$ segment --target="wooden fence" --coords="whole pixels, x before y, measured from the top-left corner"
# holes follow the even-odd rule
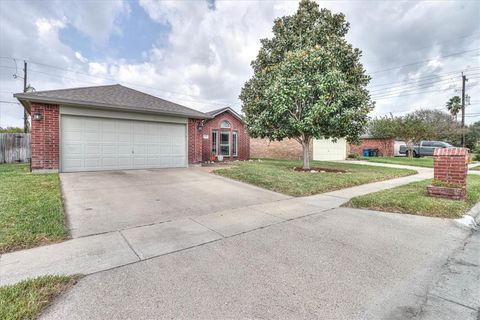
[[[29,162],[31,157],[31,135],[28,133],[0,133],[0,164],[3,163]]]

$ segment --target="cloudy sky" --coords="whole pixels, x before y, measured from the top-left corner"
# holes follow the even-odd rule
[[[242,85],[251,75],[250,61],[254,59],[258,51],[261,38],[270,37],[273,20],[277,17],[294,13],[298,5],[298,1],[157,1],[153,0],[125,1],[116,0],[78,1],[14,1],[2,0],[0,6],[0,126],[22,126],[22,110],[11,94],[23,90],[23,79],[14,79],[14,73],[22,77],[23,59],[28,62],[28,81],[37,91],[61,88],[118,83],[204,111],[226,106],[241,110],[241,104],[238,98]],[[362,60],[367,71],[372,77],[370,93],[377,106],[371,115],[400,114],[419,108],[443,109],[447,98],[460,93],[462,71],[468,76],[467,92],[471,97],[467,112],[467,124],[480,119],[480,1],[319,1],[320,6],[345,14],[351,25],[348,40],[363,51]]]

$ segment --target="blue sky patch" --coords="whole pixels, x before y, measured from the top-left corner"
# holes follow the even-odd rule
[[[74,50],[79,52],[85,57],[90,60],[101,60],[107,57],[118,59],[125,59],[127,63],[139,63],[144,61],[143,52],[147,52],[154,47],[160,48],[167,47],[168,35],[171,30],[171,25],[163,25],[152,21],[148,15],[144,10],[136,1],[129,2],[130,10],[130,14],[118,16],[115,24],[120,28],[121,32],[112,34],[105,44],[97,44],[90,38],[79,31],[73,26],[69,24],[65,28],[61,29],[59,35],[60,41]]]

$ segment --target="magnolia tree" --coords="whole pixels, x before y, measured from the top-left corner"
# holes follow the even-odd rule
[[[329,10],[320,9],[314,1],[302,0],[296,14],[276,19],[273,28],[273,38],[260,40],[262,45],[257,57],[252,63],[254,75],[243,87],[240,96],[249,133],[252,137],[265,138],[272,140],[295,139],[303,146],[303,169],[309,169],[309,146],[313,138],[335,139],[344,137],[350,142],[355,142],[364,130],[368,119],[368,114],[373,107],[366,87],[370,80],[360,62],[361,51],[351,46],[345,39],[349,26],[343,14],[332,14]]]

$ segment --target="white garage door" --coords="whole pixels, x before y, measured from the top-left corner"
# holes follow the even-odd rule
[[[334,142],[328,139],[313,139],[313,160],[345,160],[346,156],[346,140],[342,138]]]
[[[152,168],[179,167],[186,167],[186,124],[175,124],[155,122],[100,118],[63,115],[61,119],[61,168],[62,172]]]

